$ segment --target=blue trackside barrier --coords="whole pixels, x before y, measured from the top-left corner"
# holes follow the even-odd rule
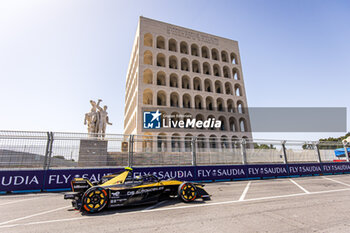
[[[296,177],[310,175],[314,175],[346,173],[350,173],[350,162],[340,162],[338,163],[311,163],[289,164],[276,164],[222,165],[200,166],[179,166],[157,167],[134,167],[134,176],[152,173],[161,179],[176,179],[185,181],[198,181],[207,182],[227,180],[238,180],[289,177]],[[73,169],[26,170],[0,170],[0,193],[31,191],[62,191],[70,189],[70,183],[73,178],[80,177],[86,178],[92,181],[100,180],[102,176],[120,171],[124,168],[103,168]]]

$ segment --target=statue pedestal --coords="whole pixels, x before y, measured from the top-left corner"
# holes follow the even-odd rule
[[[107,153],[107,147],[108,141],[95,139],[83,139],[85,140],[80,140],[79,156],[78,165],[80,167],[91,167],[102,166],[106,166],[108,162],[107,161],[108,154]]]

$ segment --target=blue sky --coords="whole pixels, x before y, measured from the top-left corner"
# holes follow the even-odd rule
[[[349,81],[350,73],[350,1],[260,1],[247,0],[241,1],[90,1],[0,1],[0,97],[2,102],[0,129],[13,130],[41,130],[77,132],[87,132],[83,124],[84,114],[90,110],[89,100],[101,98],[108,107],[110,120],[114,124],[107,129],[108,133],[122,133],[123,127],[125,78],[139,15],[224,37],[237,40],[239,45],[249,107],[350,107]],[[340,133],[304,134],[264,134],[260,133],[253,136],[260,138],[316,139],[321,137],[342,135]]]

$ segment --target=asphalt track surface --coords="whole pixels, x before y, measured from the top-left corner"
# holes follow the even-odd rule
[[[165,201],[152,205],[147,205],[130,208],[109,209],[96,214],[83,214],[72,209],[70,201],[63,199],[63,193],[47,193],[10,195],[0,196],[0,232],[138,232],[275,232],[350,232],[350,175],[335,175],[331,176],[322,176],[260,180],[208,183],[205,188],[212,196],[212,200],[204,202],[200,201],[187,204],[175,199]]]

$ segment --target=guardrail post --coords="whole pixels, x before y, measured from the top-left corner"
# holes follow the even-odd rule
[[[344,152],[346,157],[346,161],[349,162],[349,154],[347,150],[347,143],[345,142],[343,142]]]
[[[134,135],[129,135],[129,143],[128,158],[128,167],[132,167],[133,163],[133,156],[134,140]]]
[[[45,156],[43,166],[43,170],[46,170],[47,169],[48,161],[49,147],[51,139],[50,138],[50,134],[51,133],[47,132],[47,141],[46,145]]]
[[[244,164],[244,166],[247,162],[246,155],[246,140],[243,138],[241,141],[241,148],[242,164]]]
[[[50,134],[50,140],[48,154],[48,159],[47,168],[45,169],[49,170],[50,168],[51,162],[52,152],[54,139],[53,132],[48,133]]]
[[[196,137],[192,137],[191,143],[192,151],[192,166],[196,166],[196,139],[197,139]]]
[[[285,147],[286,141],[282,141],[282,146],[283,154],[284,164],[288,164],[288,162],[286,150],[286,145]]]
[[[319,144],[317,141],[314,145],[318,158],[318,162],[321,163],[322,163],[320,152],[319,148]]]

